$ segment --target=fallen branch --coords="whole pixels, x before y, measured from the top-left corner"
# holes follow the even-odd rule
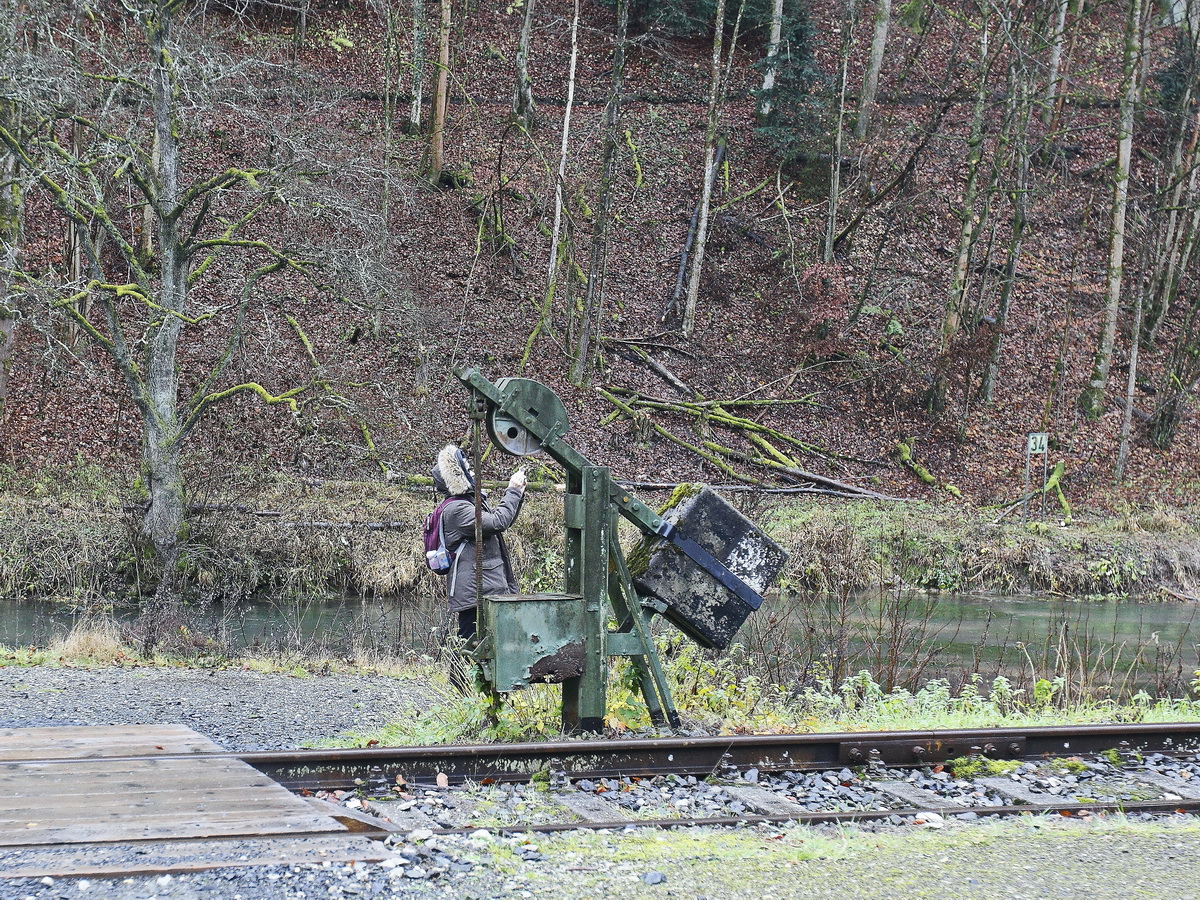
[[[714,424],[728,425],[734,421],[766,456],[755,456],[706,439],[699,447],[680,438],[646,417],[608,390],[601,388],[598,392],[620,411],[636,421],[646,421],[655,432],[706,460],[739,481],[758,485],[762,480],[736,471],[726,460],[732,459],[770,469],[794,479],[801,480],[854,497],[888,500],[900,499],[800,469],[789,457],[770,444],[766,436],[774,436],[807,449],[810,445],[747,419],[742,419],[716,407],[698,418]],[[606,423],[613,417],[606,417]]]
[[[738,492],[751,492],[772,495],[814,495],[831,496],[852,499],[865,499],[860,491],[852,493],[809,485],[800,485],[788,487],[768,487],[750,484],[714,484],[709,486],[714,490],[731,493]],[[642,482],[621,480],[613,482],[629,490],[650,491],[674,491],[679,487],[679,483],[669,482]],[[886,499],[901,500],[905,498],[890,498]]]
[[[823,487],[833,489],[852,497],[902,502],[908,502],[906,498],[900,498],[850,484],[800,469],[784,465],[769,459],[741,454],[737,451],[729,451],[736,457],[740,456],[748,462],[768,468],[795,479],[805,480]]]
[[[1183,601],[1200,603],[1200,597],[1180,593],[1160,585],[1162,591],[1170,596]]]
[[[656,432],[668,440],[692,452],[711,463],[731,477],[740,481],[753,483],[757,480],[738,473],[724,460],[707,452],[703,448],[690,443],[675,435],[656,423],[650,421],[649,425]],[[598,393],[624,413],[634,419],[638,418],[636,411],[631,408],[614,395],[606,390],[601,388]]]
[[[757,442],[751,435],[756,434],[763,438],[785,443],[797,448],[805,453],[825,458],[832,461],[848,461],[871,465],[882,465],[876,461],[865,460],[822,448],[748,418],[736,415],[723,408],[724,401],[671,401],[660,398],[646,398],[632,391],[620,390],[634,398],[629,401],[630,408],[644,408],[689,415],[704,423],[747,432],[748,439]],[[748,400],[736,402],[759,407],[767,407],[777,404],[792,403],[805,401]],[[787,464],[795,464],[791,459],[782,459]],[[767,453],[774,456],[779,452],[772,450]]]
[[[629,344],[633,354],[683,396],[690,398],[700,398],[698,392],[691,388],[663,365],[654,359],[639,346],[635,344]]]
[[[706,409],[716,407],[770,407],[780,405],[808,405],[816,407],[822,406],[809,396],[800,398],[760,399],[749,399],[673,401],[640,393],[629,388],[614,387],[610,389],[615,393],[633,397],[631,405],[671,409],[678,407],[689,409]]]
[[[630,339],[607,336],[600,339],[603,344],[618,344],[643,348],[650,347],[677,354],[690,359],[695,359],[695,353],[685,349],[660,341],[659,338],[668,334],[665,332],[645,338],[636,338]]]
[[[895,448],[898,457],[902,465],[910,470],[923,482],[932,486],[940,487],[958,499],[962,499],[961,491],[955,486],[949,483],[941,482],[915,459],[913,453],[913,443],[911,438],[908,443],[902,440],[896,441]]]
[[[995,508],[1002,507],[1001,511],[992,522],[997,525],[1000,520],[1016,509],[1041,494],[1046,494],[1054,490],[1064,514],[1065,521],[1070,522],[1072,517],[1071,508],[1061,488],[1061,480],[1065,471],[1065,462],[1059,461],[1051,472],[1043,488],[1032,490],[1018,498],[1005,504],[997,504],[987,508]]]

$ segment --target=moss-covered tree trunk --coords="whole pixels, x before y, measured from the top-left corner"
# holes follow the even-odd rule
[[[149,503],[142,525],[147,539],[153,544],[162,570],[151,611],[157,614],[177,603],[179,593],[177,571],[185,509],[185,490],[180,469],[181,431],[177,356],[188,310],[187,256],[181,238],[178,213],[180,160],[179,145],[180,124],[176,112],[176,74],[168,45],[172,8],[166,4],[146,24],[150,52],[154,130],[153,179],[157,202],[147,204],[155,220],[158,240],[160,277],[157,302],[165,313],[148,329],[145,368],[143,463]]]
[[[536,107],[532,92],[532,84],[528,69],[532,29],[536,0],[525,0],[525,7],[523,21],[518,43],[515,61],[515,80],[513,106],[514,116],[523,123],[526,129],[533,129],[536,119]]]
[[[889,30],[892,4],[892,0],[878,0],[874,22],[873,34],[867,69],[863,77],[863,82],[854,134],[857,140],[864,140],[868,132],[871,112],[874,108]]]

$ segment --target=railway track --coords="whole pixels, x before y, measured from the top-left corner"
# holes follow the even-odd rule
[[[1200,727],[1199,723],[950,731],[612,740],[566,740],[547,743],[353,749],[250,753],[225,752],[192,731],[152,727],[139,755],[122,755],[129,738],[119,729],[80,729],[50,745],[38,729],[8,738],[25,749],[9,748],[7,810],[0,823],[0,877],[85,876],[195,872],[230,866],[280,865],[309,859],[374,860],[395,866],[424,858],[431,874],[459,865],[437,848],[436,835],[548,833],[580,829],[884,822],[938,826],[946,820],[1051,813],[1081,817],[1106,812],[1157,815],[1200,814]]]
[[[1200,723],[1175,723],[915,732],[569,741],[529,744],[327,750],[238,754],[239,758],[294,791],[331,800],[364,831],[463,833],[481,828],[539,832],[630,827],[890,821],[895,823],[1047,813],[1081,817],[1105,812],[1161,814],[1200,812]]]

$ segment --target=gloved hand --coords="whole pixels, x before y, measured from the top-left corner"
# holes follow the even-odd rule
[[[526,488],[528,481],[524,468],[520,468],[514,472],[509,481],[509,488],[514,488],[523,494]]]

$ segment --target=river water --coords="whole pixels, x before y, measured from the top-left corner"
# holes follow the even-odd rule
[[[989,680],[1000,674],[1026,683],[1059,676],[1091,696],[1127,697],[1141,689],[1155,696],[1185,696],[1200,667],[1200,605],[1176,602],[1088,601],[1040,597],[1008,597],[887,593],[840,598],[772,597],[748,619],[737,639],[757,658],[761,676],[784,685],[827,679],[834,683],[865,668],[885,687],[920,685],[935,677],[957,684],[974,672]],[[253,648],[276,654],[343,656],[363,651],[435,653],[444,633],[444,616],[434,601],[341,597],[303,600],[264,600],[189,610],[189,629],[234,650]],[[0,645],[47,647],[87,615],[83,610],[57,601],[0,601]],[[135,607],[114,609],[117,619],[133,619]]]

